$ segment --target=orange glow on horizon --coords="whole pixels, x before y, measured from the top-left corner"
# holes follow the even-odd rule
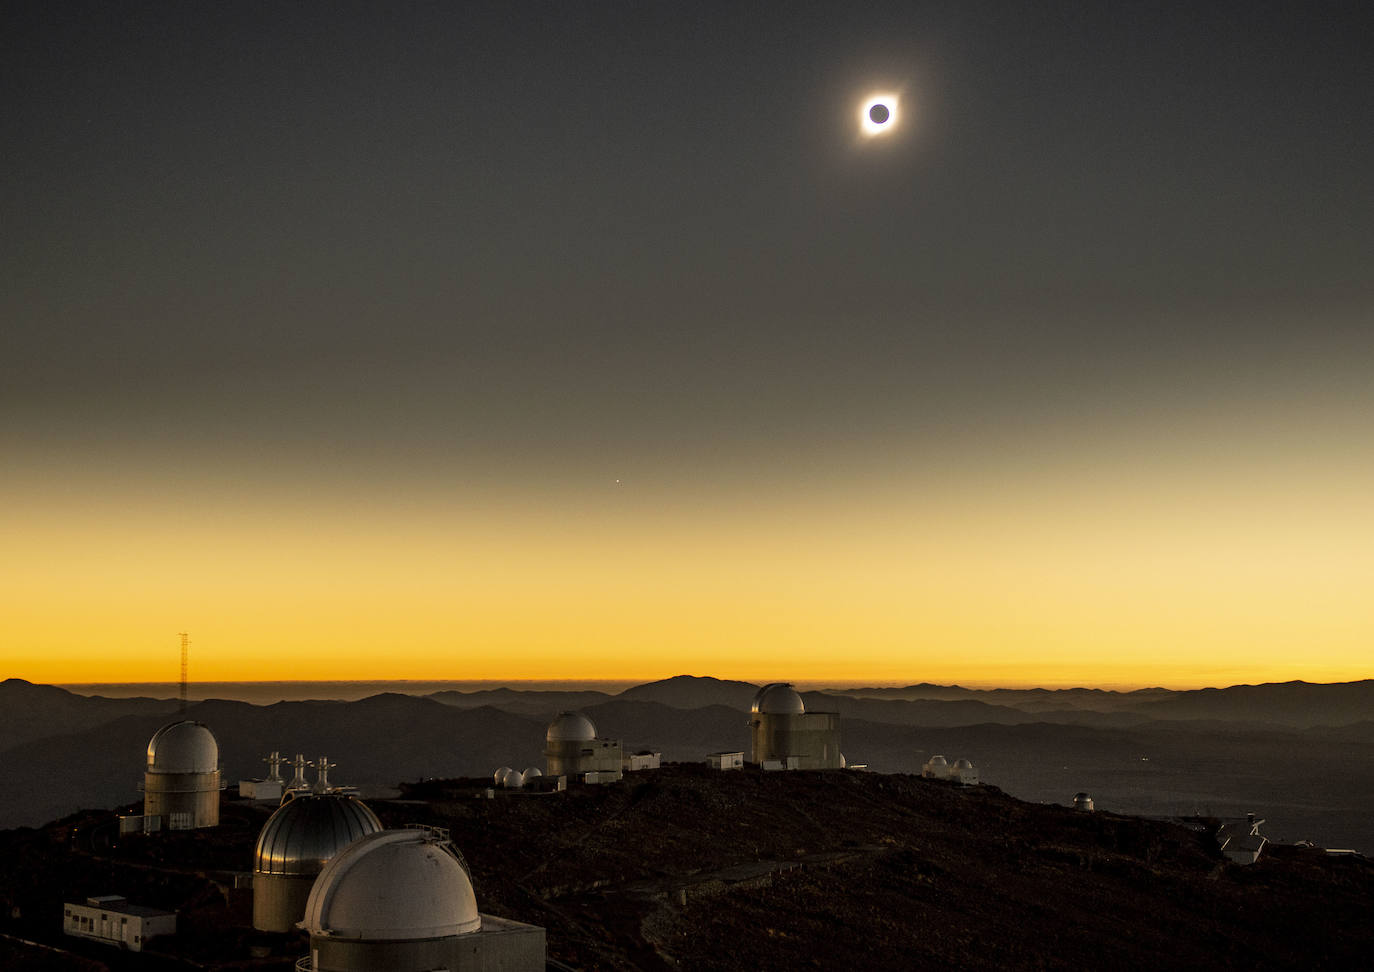
[[[1374,613],[1366,606],[1374,581],[1374,472],[1342,426],[1333,423],[1330,444],[1306,434],[1290,443],[1218,435],[1228,450],[1218,458],[1214,441],[1156,437],[974,457],[933,470],[860,455],[827,478],[694,481],[689,488],[646,467],[624,485],[593,481],[550,489],[481,482],[457,492],[357,477],[317,477],[300,468],[239,470],[239,477],[167,484],[120,466],[72,495],[47,488],[52,475],[22,467],[6,484],[0,569],[0,631],[5,675],[56,683],[171,681],[177,672],[177,631],[191,631],[194,681],[359,680],[650,680],[687,672],[747,680],[771,677],[809,684],[953,682],[973,686],[1201,686],[1288,680],[1343,681],[1373,676]]]

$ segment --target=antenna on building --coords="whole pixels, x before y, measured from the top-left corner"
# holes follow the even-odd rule
[[[313,788],[315,793],[328,793],[331,789],[328,779],[329,770],[336,767],[337,763],[331,763],[326,756],[321,756],[318,761],[312,761],[308,764],[317,769],[318,775],[317,781]]]
[[[294,775],[292,781],[288,784],[288,789],[293,791],[309,789],[309,783],[305,777],[305,769],[307,765],[307,761],[303,755],[298,753],[293,763],[294,769]]]
[[[274,751],[263,761],[268,763],[270,767],[270,774],[265,782],[274,782],[278,783],[282,782],[280,772],[280,768],[283,762],[279,751]]]
[[[180,641],[180,712],[184,715],[188,706],[188,657],[189,635],[185,632],[179,633]]]

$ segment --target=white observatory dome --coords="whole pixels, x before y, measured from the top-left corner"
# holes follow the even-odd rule
[[[972,762],[966,758],[958,758],[953,765],[953,768],[957,770],[966,770],[974,768]]]
[[[147,771],[153,773],[185,774],[190,773],[213,773],[219,769],[219,756],[217,742],[212,732],[202,724],[188,719],[163,726],[151,738],[147,747]]]
[[[796,692],[790,683],[770,683],[759,689],[754,698],[751,709],[752,713],[775,714],[802,714],[806,711],[801,695]]]
[[[507,786],[510,775],[515,772],[510,766],[503,766],[495,770],[493,774],[494,783],[498,786]]]
[[[578,712],[563,712],[558,715],[548,727],[545,740],[550,743],[579,741],[591,741],[596,738],[596,729],[590,719]]]
[[[383,829],[379,819],[364,803],[351,795],[337,794],[307,794],[294,797],[277,809],[260,832],[255,853],[255,872],[270,874],[313,875],[319,873],[325,862],[357,838]]]
[[[533,779],[537,777],[542,777],[543,773],[538,767],[531,766],[526,768],[523,772],[523,782],[528,783]]]
[[[481,922],[471,881],[448,843],[424,829],[383,830],[360,838],[335,855],[324,867],[309,893],[303,925],[312,936],[369,941],[390,941],[444,938],[479,931]]]

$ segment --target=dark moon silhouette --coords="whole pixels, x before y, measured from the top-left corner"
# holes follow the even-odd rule
[[[882,104],[875,104],[869,110],[868,114],[871,121],[876,124],[884,124],[889,120],[890,112],[887,106]]]

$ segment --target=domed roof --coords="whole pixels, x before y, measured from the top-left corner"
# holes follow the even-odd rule
[[[534,778],[538,777],[542,777],[543,773],[538,767],[531,766],[526,768],[523,772],[523,780],[527,783]]]
[[[934,755],[928,762],[929,765],[937,767],[947,765],[947,761],[943,755]]]
[[[782,715],[800,715],[807,710],[807,704],[802,703],[800,694],[791,686],[791,682],[770,682],[754,694],[754,703],[751,711]]]
[[[477,931],[482,926],[471,881],[449,844],[423,829],[382,830],[359,838],[330,859],[313,885],[305,908],[304,927],[313,935],[368,941],[445,938]]]
[[[256,845],[254,869],[259,874],[317,875],[328,860],[359,837],[382,830],[382,825],[371,809],[355,797],[343,794],[306,794],[294,797],[278,808],[263,827]]]
[[[546,735],[546,742],[583,741],[590,741],[596,738],[596,729],[591,720],[579,712],[563,712],[558,715],[548,727]]]
[[[973,769],[973,764],[966,758],[958,758],[953,765],[957,769]]]
[[[753,700],[751,711],[755,713],[780,714],[802,714],[806,711],[801,695],[796,692],[790,683],[770,683],[760,688]]]
[[[161,773],[211,773],[219,769],[218,744],[212,732],[200,722],[184,720],[163,726],[153,735],[148,744],[146,754],[148,772]]]
[[[494,772],[493,776],[495,784],[499,786],[513,788],[519,788],[523,786],[524,780],[523,774],[507,765],[499,768]]]

